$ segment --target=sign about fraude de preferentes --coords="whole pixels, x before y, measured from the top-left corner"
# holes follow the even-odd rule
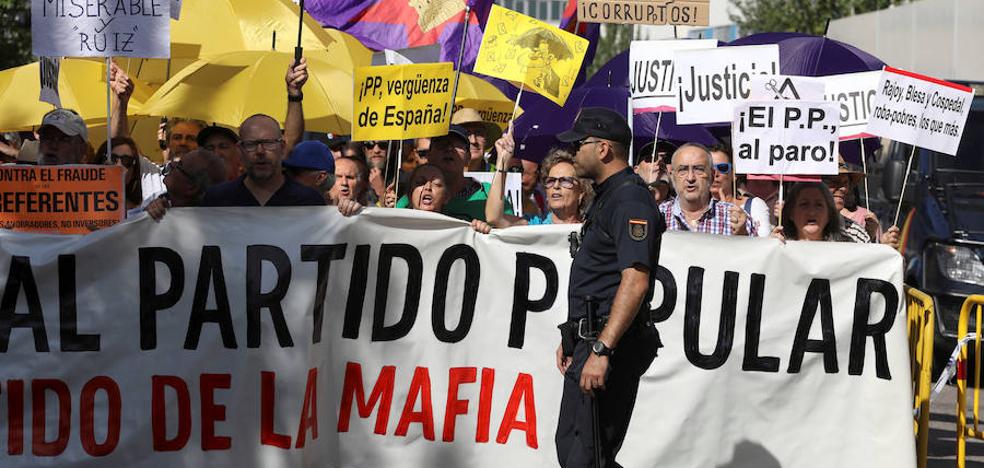
[[[140,468],[184,466],[291,467],[354,466],[557,466],[554,442],[563,378],[556,368],[557,325],[567,318],[568,234],[578,226],[528,226],[477,234],[463,222],[419,211],[369,208],[354,217],[342,217],[332,208],[306,207],[263,211],[254,208],[172,209],[160,223],[144,217],[84,236],[54,237],[0,231],[0,355],[4,362],[0,385],[0,446],[4,467],[130,466]],[[901,256],[886,246],[666,234],[655,276],[652,314],[665,345],[641,382],[631,429],[618,460],[625,466],[757,466],[764,458],[779,466],[827,468],[835,461],[846,466],[915,468],[915,456]]]

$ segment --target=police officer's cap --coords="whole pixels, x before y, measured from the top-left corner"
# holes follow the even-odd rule
[[[617,112],[611,109],[599,107],[585,107],[580,111],[571,129],[557,135],[557,139],[563,142],[571,143],[582,140],[590,136],[621,143],[629,147],[632,138],[631,131],[625,118]]]

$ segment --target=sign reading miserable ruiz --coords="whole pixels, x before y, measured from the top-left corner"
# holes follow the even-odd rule
[[[580,22],[632,24],[705,26],[709,24],[709,0],[578,0],[577,16]]]
[[[145,217],[82,237],[50,237],[0,231],[0,351],[4,364],[0,382],[0,445],[4,468],[52,465],[67,468],[97,465],[148,468],[180,466],[292,467],[391,466],[556,467],[554,439],[563,380],[556,367],[557,325],[567,319],[568,236],[577,226],[529,226],[477,235],[463,222],[423,212],[371,208],[346,219],[330,208],[266,209],[174,209],[159,223]],[[833,464],[882,468],[915,468],[901,257],[887,246],[666,234],[651,307],[665,346],[642,380],[632,425],[618,461],[625,466],[761,466],[762,460],[799,468],[827,468]]]
[[[34,56],[103,57],[114,57],[168,58],[170,54],[170,0],[32,0],[32,13],[31,17],[33,52]]]

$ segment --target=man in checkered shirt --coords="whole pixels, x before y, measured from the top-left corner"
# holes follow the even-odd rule
[[[752,236],[756,231],[754,222],[742,208],[730,203],[717,200],[711,197],[710,186],[713,176],[713,159],[708,149],[701,144],[689,143],[677,148],[672,157],[672,180],[677,196],[660,204],[659,209],[665,218],[667,230],[689,231],[722,235],[745,235]]]

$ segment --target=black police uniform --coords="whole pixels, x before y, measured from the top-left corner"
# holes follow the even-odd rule
[[[652,289],[662,235],[666,228],[654,199],[641,179],[628,167],[595,186],[595,199],[586,216],[580,245],[572,264],[569,286],[569,325],[586,318],[585,296],[595,297],[595,317],[601,318],[595,329],[599,331],[609,313],[624,269],[640,265],[650,271],[650,286],[633,323],[625,333],[610,358],[604,390],[596,390],[594,397],[598,406],[602,467],[618,467],[615,458],[627,431],[641,376],[648,369],[661,345],[658,334],[650,319],[649,307],[653,293]],[[566,372],[556,438],[558,458],[562,467],[593,467],[594,448],[592,423],[591,397],[580,390],[581,372],[591,353],[592,340],[578,339],[574,347],[573,362]]]

